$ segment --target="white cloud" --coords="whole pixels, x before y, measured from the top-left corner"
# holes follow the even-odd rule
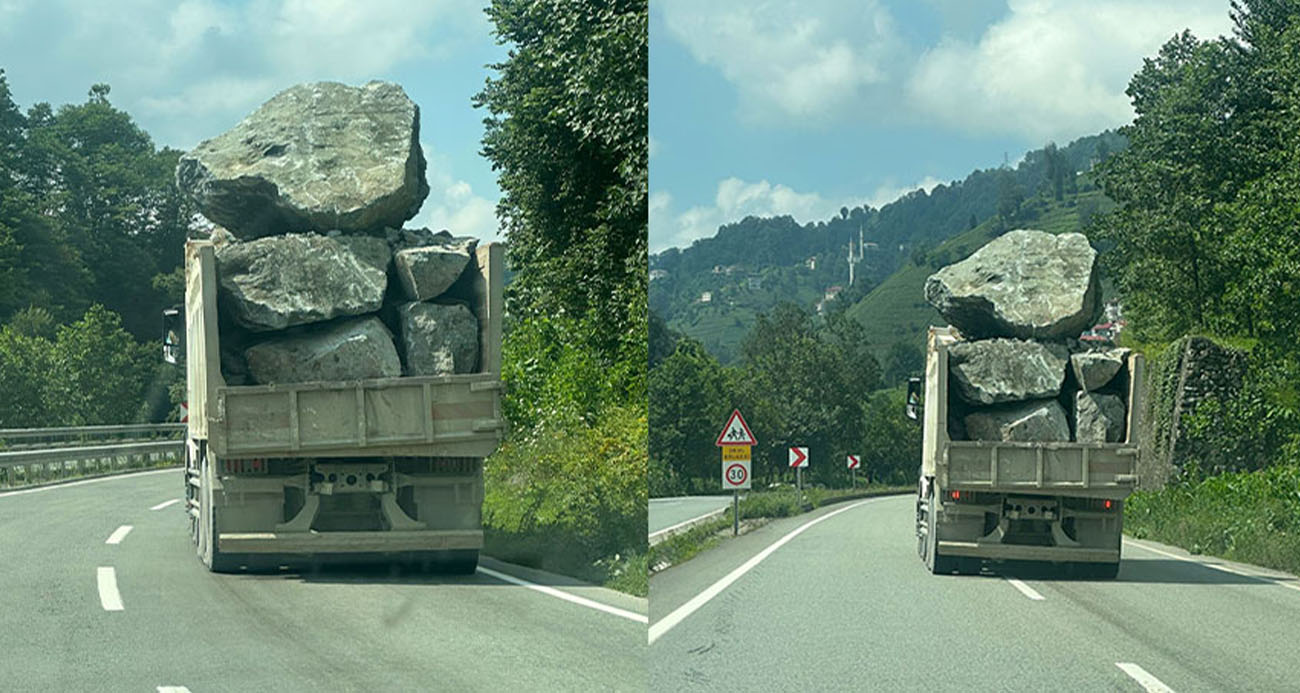
[[[918,189],[922,189],[929,193],[937,186],[944,182],[932,176],[927,175],[920,181],[911,185],[896,186],[890,181],[877,187],[868,200],[867,204],[877,209],[898,199],[905,195]]]
[[[790,215],[799,223],[826,219],[838,213],[841,207],[861,205],[861,201],[830,200],[814,192],[802,193],[782,184],[773,184],[766,180],[750,183],[731,176],[719,182],[713,204],[706,206],[695,206],[679,213],[675,212],[671,195],[665,191],[656,191],[650,195],[650,248],[653,253],[672,247],[686,248],[696,239],[715,236],[720,225],[741,220],[747,216],[769,216]]]
[[[1188,27],[1202,39],[1229,32],[1231,26],[1222,0],[1156,0],[1140,3],[1118,0],[1071,2],[1060,0],[1010,0],[1008,16],[988,27],[976,43],[947,38],[927,52],[916,65],[905,91],[911,107],[945,125],[977,133],[1026,134],[1041,140],[1062,139],[1126,123],[1133,115],[1125,90],[1143,57],[1153,55],[1172,35]]]
[[[482,44],[491,31],[479,0],[372,0],[363,4],[348,0],[251,0],[234,4],[220,0],[129,0],[107,3],[73,0],[34,2],[0,0],[0,49],[12,79],[33,79],[78,85],[71,94],[45,96],[50,100],[79,99],[90,82],[105,81],[113,85],[112,101],[145,122],[158,121],[150,130],[160,143],[188,149],[211,134],[225,130],[280,89],[303,81],[330,80],[357,83],[387,75],[410,63],[445,56],[468,45]]]
[[[664,0],[658,3],[668,32],[688,49],[696,61],[715,68],[739,90],[743,118],[759,121],[788,120],[825,121],[869,104],[868,93],[890,79],[891,66],[904,50],[890,13],[875,0],[846,3],[835,0],[783,0],[755,4],[747,0]]]
[[[456,236],[474,236],[485,242],[504,240],[500,232],[495,212],[496,201],[476,194],[468,182],[455,178],[449,157],[435,150],[431,144],[424,142],[422,146],[427,162],[426,177],[430,187],[430,192],[417,216],[407,225],[413,227],[426,227],[435,231],[446,229]]]

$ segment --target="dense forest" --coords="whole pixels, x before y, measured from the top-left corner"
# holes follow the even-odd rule
[[[918,189],[877,210],[868,206],[845,208],[830,219],[800,224],[788,216],[767,218],[751,217],[720,227],[716,236],[698,240],[687,249],[672,248],[651,257],[650,306],[673,328],[702,341],[725,364],[736,360],[743,335],[756,324],[757,316],[788,300],[810,309],[825,298],[828,288],[841,286],[836,302],[854,304],[913,258],[922,258],[952,237],[991,220],[1000,225],[1032,221],[1047,205],[1070,202],[1091,190],[1085,176],[1082,186],[1078,175],[1127,145],[1123,135],[1109,131],[1077,140],[1062,148],[1052,144],[1026,153],[1018,166],[976,170],[963,180],[937,186],[928,193]],[[851,288],[848,283],[848,242],[856,244],[860,235],[867,242]],[[710,301],[700,301],[706,291]]]
[[[93,84],[84,103],[54,107],[40,102],[21,112],[0,69],[0,393],[0,427],[100,424],[156,421],[174,415],[166,390],[180,375],[160,363],[159,334],[161,309],[181,300],[182,246],[194,217],[194,207],[175,189],[173,174],[180,151],[156,147],[149,136],[110,102],[107,84]]]

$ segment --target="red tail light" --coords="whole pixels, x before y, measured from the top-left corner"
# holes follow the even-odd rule
[[[960,499],[960,491],[956,490],[952,490],[950,494],[951,499],[955,501]]]
[[[1104,501],[1104,508],[1108,510],[1112,508],[1112,506],[1113,502],[1111,500],[1107,499],[1105,500]]]

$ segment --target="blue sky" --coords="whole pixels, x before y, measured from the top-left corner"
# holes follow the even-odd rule
[[[457,234],[491,238],[498,235],[494,207],[499,194],[489,163],[478,155],[485,112],[471,107],[470,100],[491,73],[485,66],[503,59],[507,49],[495,44],[482,0],[366,0],[181,0],[0,0],[0,60],[14,97],[23,109],[41,100],[56,105],[84,102],[89,86],[102,81],[111,85],[110,102],[130,113],[158,144],[187,149],[228,129],[276,93],[299,82],[330,80],[359,85],[374,78],[398,82],[421,109],[421,139],[429,166],[430,193],[418,215],[407,225],[447,228]]]
[[[992,167],[1054,140],[1059,144],[1131,121],[1133,110],[1124,91],[1131,76],[1173,35],[1189,27],[1201,39],[1231,32],[1226,0],[651,0],[650,103],[650,248],[655,252],[715,234],[717,226],[750,215],[790,214],[800,222],[828,218],[845,205],[881,205],[912,189],[963,178],[974,169]]]

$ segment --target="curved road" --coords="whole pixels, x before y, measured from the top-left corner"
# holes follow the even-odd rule
[[[653,534],[677,525],[730,506],[734,500],[730,494],[723,496],[694,496],[653,498],[649,500],[648,515],[648,531]]]
[[[529,690],[645,690],[645,600],[485,559],[479,574],[462,577],[395,573],[386,569],[332,571],[313,574],[221,575],[206,572],[191,547],[180,502],[153,509],[179,496],[182,472],[173,469],[0,495],[0,652],[4,653],[0,690],[213,691]],[[526,581],[522,586],[491,575],[488,570]]]
[[[1293,576],[1209,558],[1191,557],[1180,550],[1149,542],[1125,541],[1121,571],[1115,581],[1067,580],[1044,574],[961,576],[932,576],[925,571],[914,550],[914,498],[903,495],[829,506],[807,515],[776,521],[657,575],[651,580],[650,661],[651,690],[944,690],[1271,691],[1300,690],[1300,582]]]

